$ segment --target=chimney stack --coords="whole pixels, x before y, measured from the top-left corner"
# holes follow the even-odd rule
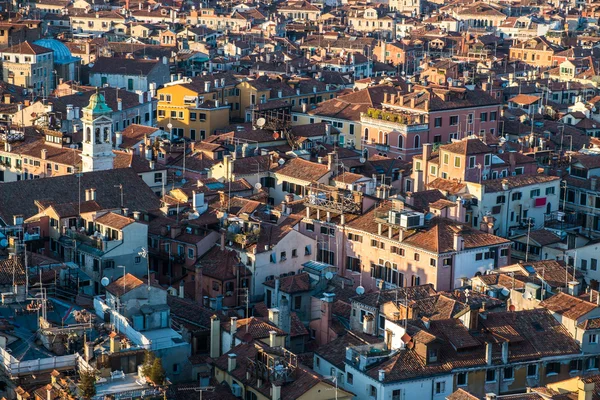
[[[228,372],[230,373],[234,370],[235,370],[237,362],[236,364],[236,354],[228,354]],[[233,340],[232,338],[232,342],[233,344]]]

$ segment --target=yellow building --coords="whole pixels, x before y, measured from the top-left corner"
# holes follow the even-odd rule
[[[193,140],[204,139],[216,131],[229,125],[231,111],[239,108],[239,102],[235,85],[237,82],[232,74],[225,74],[188,78],[166,84],[164,88],[158,90],[157,119],[158,126],[168,132],[171,123],[173,133]]]
[[[41,95],[48,95],[54,87],[55,80],[53,58],[53,50],[28,42],[23,42],[0,52],[2,60],[2,72],[3,80],[11,84],[32,90]]]

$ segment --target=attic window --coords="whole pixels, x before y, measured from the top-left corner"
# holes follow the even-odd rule
[[[535,330],[539,332],[543,332],[544,330],[543,328],[539,322],[532,322],[532,326]]]
[[[429,361],[432,362],[436,362],[438,357],[438,350],[436,349],[429,349]]]

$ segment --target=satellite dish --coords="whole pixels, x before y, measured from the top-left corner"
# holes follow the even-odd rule
[[[264,126],[266,123],[266,119],[261,117],[256,120],[256,126],[258,126],[260,128],[264,127]]]
[[[171,130],[173,126],[170,122],[169,124],[168,122],[167,127],[170,131]]]
[[[365,292],[365,290],[363,286],[358,286],[356,289],[356,293],[360,295],[364,294]]]
[[[359,160],[360,163],[365,163],[366,161],[367,160],[363,157],[362,156]]]
[[[260,190],[262,188],[262,184],[259,182],[257,182],[254,186],[256,190]]]
[[[6,248],[8,245],[8,240],[4,238],[0,240],[0,248]]]
[[[185,178],[181,180],[181,183],[184,184],[187,182]]]
[[[110,283],[110,279],[107,277],[103,277],[101,280],[102,287],[103,286],[105,287]]]
[[[329,272],[326,272],[325,277],[327,280],[331,280],[333,277],[333,273],[331,271],[327,271]]]
[[[175,172],[176,177],[177,176],[181,176],[182,174],[182,172],[178,170],[178,171]]]
[[[285,160],[283,159],[279,159],[278,163],[279,165],[283,165],[285,162]]]
[[[447,80],[448,84],[452,84],[453,80],[450,76]]]

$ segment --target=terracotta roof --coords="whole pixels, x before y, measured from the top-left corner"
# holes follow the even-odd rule
[[[492,153],[492,149],[486,144],[478,138],[473,139],[465,139],[441,146],[440,149],[453,153],[458,154],[467,155],[471,155],[485,153]]]
[[[279,279],[279,290],[285,293],[293,294],[296,293],[309,291],[311,287],[310,282],[310,277],[308,273],[300,273],[300,274],[283,277]],[[276,280],[271,280],[263,283],[266,286],[271,287],[275,287]]]
[[[135,221],[134,219],[126,217],[122,215],[111,212],[109,212],[95,219],[95,222],[109,227],[114,229],[121,230]]]
[[[287,333],[262,318],[251,317],[249,318],[238,319],[236,325],[236,332],[235,336],[241,340],[245,340],[245,338],[248,334],[255,340],[269,338],[271,331],[275,331],[278,336],[287,336]],[[224,330],[230,333],[231,321],[220,322]]]
[[[485,193],[490,193],[503,191],[502,185],[504,180],[508,186],[508,190],[538,184],[559,180],[560,177],[542,174],[538,175],[522,175],[512,176],[509,178],[504,178],[486,181],[481,183],[485,186]]]
[[[145,76],[149,75],[152,70],[163,61],[157,60],[147,60],[137,59],[119,58],[117,62],[114,57],[99,57],[94,62],[90,70],[90,74],[109,74]]]
[[[461,388],[460,388],[454,392],[445,399],[447,400],[479,400],[479,397],[475,396]]]
[[[19,54],[35,55],[39,54],[52,53],[52,50],[26,41],[0,51],[0,53]]]
[[[73,174],[69,175],[30,180],[23,180],[0,185],[0,218],[11,223],[14,215],[23,215],[26,219],[39,212],[36,202],[78,202],[79,179],[81,192],[91,188],[96,189],[97,196],[96,201],[103,209],[118,209],[121,205],[121,192],[118,185],[123,184],[123,206],[131,210],[140,211],[156,210],[160,207],[159,199],[133,169],[123,168],[124,169],[99,171],[83,173],[80,179]],[[17,192],[20,196],[14,196]]]
[[[23,257],[19,256],[2,260],[0,260],[0,285],[13,285],[13,283],[17,285],[24,285],[26,281],[24,262]]]
[[[237,252],[230,250],[221,250],[219,246],[214,246],[198,260],[198,265],[200,268],[202,274],[219,280],[223,282],[229,280],[235,279],[239,276],[241,277],[250,276],[251,272],[246,268],[244,264],[240,262]]]
[[[315,163],[299,158],[295,158],[286,162],[286,163],[274,172],[279,175],[310,182],[316,181],[318,180],[328,173],[328,166],[326,165]]]
[[[211,316],[215,314],[214,310],[207,309],[197,302],[189,299],[183,299],[177,296],[167,295],[167,303],[170,308],[171,317],[182,322],[191,323],[205,329],[210,329]]]
[[[539,306],[546,308],[551,311],[561,315],[566,318],[576,320],[583,317],[590,312],[596,309],[598,305],[570,295],[566,293],[560,292],[541,302]]]
[[[533,95],[520,94],[518,95],[513,97],[509,99],[509,101],[520,105],[530,105],[539,101],[541,98],[537,96]]]
[[[131,124],[121,131],[122,135],[122,142],[119,148],[126,149],[130,148],[144,139],[145,136],[149,136],[159,130],[158,128],[135,124]]]
[[[448,192],[450,194],[457,194],[464,190],[468,186],[464,183],[455,179],[453,180],[442,178],[437,178],[427,184],[427,187],[437,189],[444,192]]]
[[[105,290],[116,296],[121,296],[138,287],[145,284],[144,282],[130,273],[126,273],[126,274],[115,281],[106,286]]]

